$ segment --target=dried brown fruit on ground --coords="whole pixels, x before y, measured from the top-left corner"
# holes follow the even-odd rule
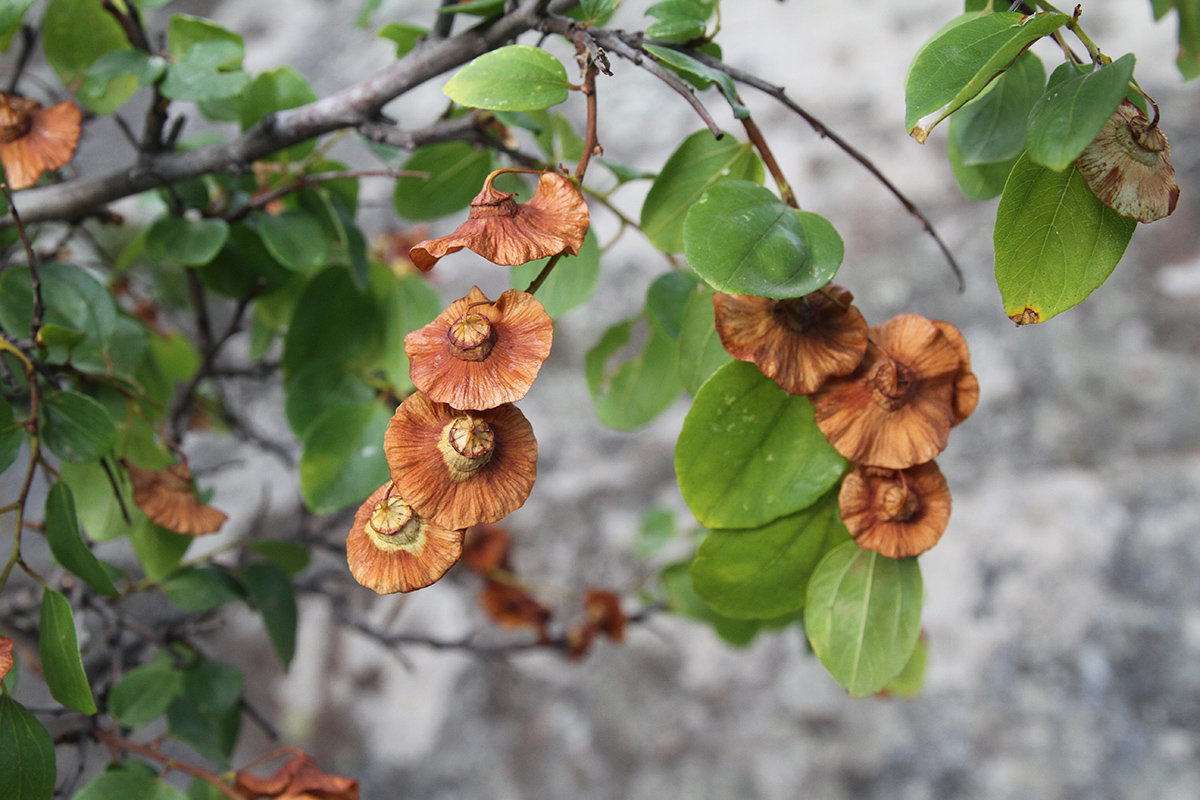
[[[857,467],[846,476],[839,494],[839,505],[843,522],[860,547],[874,551],[891,558],[900,558],[919,555],[934,546],[940,539],[948,524],[951,507],[951,497],[945,479],[933,461],[901,470],[891,470],[872,467]]]
[[[489,175],[481,191],[472,202],[468,220],[450,235],[418,243],[410,250],[409,257],[418,270],[427,271],[442,257],[466,247],[494,263],[505,266],[515,266],[563,252],[577,256],[589,226],[588,208],[581,192],[566,176],[555,172],[542,173],[533,196],[528,202],[519,205],[513,198],[515,194],[494,189],[493,181],[499,174],[521,170],[500,170]]]
[[[385,433],[384,448],[393,481],[402,497],[422,516],[445,528],[458,529],[497,521],[524,504],[536,479],[537,443],[530,423],[514,405],[506,404],[487,410],[463,411],[432,401],[421,392],[414,392],[397,409]]]
[[[347,562],[354,577],[362,585],[380,594],[407,592],[428,586],[440,579],[462,554],[463,531],[447,529],[417,515],[409,504],[402,499],[390,481],[374,492],[358,509],[346,542]]]
[[[246,771],[237,772],[234,791],[245,800],[260,800],[267,798],[274,800],[359,800],[358,782],[354,779],[324,773],[312,758],[303,752],[295,752],[287,762],[269,778],[261,778]]]
[[[217,532],[226,520],[228,515],[201,503],[193,488],[193,477],[185,461],[157,472],[139,467],[122,458],[121,463],[129,475],[133,486],[135,504],[144,511],[152,522],[170,531],[194,536]]]
[[[7,182],[13,190],[33,186],[44,172],[62,167],[71,159],[77,146],[81,130],[82,112],[72,101],[66,101],[45,109],[37,101],[0,91],[0,162],[4,167]]]
[[[431,323],[405,336],[405,350],[410,360],[410,374],[414,385],[435,402],[445,403],[456,409],[480,410],[519,400],[525,396],[550,352],[554,325],[539,301],[525,291],[507,290],[493,303],[475,286],[467,296],[455,301]]]
[[[1174,169],[1168,160],[1170,148],[1166,135],[1146,118],[1139,108],[1125,99],[1118,109],[1105,124],[1096,138],[1075,161],[1076,167],[1087,184],[1101,201],[1121,214],[1148,223],[1170,215],[1175,209],[1179,195]]]
[[[829,377],[846,375],[854,371],[862,359],[867,346],[867,324],[861,313],[851,303],[853,295],[843,288],[831,285],[802,297],[779,300],[752,296],[715,293],[713,297],[716,327],[723,346],[736,359],[754,363],[760,371],[789,393],[799,395],[811,394]]]

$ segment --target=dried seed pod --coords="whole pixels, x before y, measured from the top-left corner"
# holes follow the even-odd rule
[[[972,414],[977,405],[980,391],[978,380],[971,370],[970,355],[965,339],[957,327],[948,322],[937,320],[930,320],[957,352],[961,361],[961,365],[954,379],[954,391],[952,406],[954,416],[952,424],[956,426]]]
[[[869,330],[870,342],[861,365],[849,376],[832,378],[812,396],[817,425],[839,453],[855,464],[901,469],[934,459],[946,446],[948,433],[955,419],[955,385],[963,362],[956,348],[929,319],[913,314],[902,314]]]
[[[418,391],[407,398],[396,411],[385,435],[384,448],[393,480],[403,496],[419,514],[444,527],[456,529],[495,522],[525,504],[536,477],[537,444],[531,426],[521,412],[511,403],[480,411],[458,411],[445,404],[435,403]]]
[[[463,548],[463,564],[472,571],[484,575],[495,569],[509,569],[509,555],[511,547],[511,536],[502,526],[485,524],[473,526],[466,531]]]
[[[13,649],[13,641],[11,638],[0,636],[0,681],[4,678],[10,670],[14,664]]]
[[[1101,201],[1121,214],[1148,223],[1170,215],[1175,209],[1179,195],[1174,169],[1168,160],[1170,149],[1167,137],[1157,126],[1151,124],[1136,105],[1125,99],[1121,105],[1105,124],[1096,138],[1075,161],[1075,165],[1087,184]]]
[[[584,599],[584,606],[589,622],[594,625],[598,631],[618,643],[623,642],[628,618],[622,610],[619,596],[612,592],[601,589],[588,589]]]
[[[312,758],[303,752],[296,752],[286,763],[269,778],[261,778],[246,771],[240,771],[236,774],[234,792],[244,800],[261,800],[266,797],[275,800],[359,800],[358,782],[354,779],[324,773]]]
[[[0,162],[4,167],[7,182],[12,189],[21,189],[34,185],[46,170],[58,169],[67,163],[73,155],[80,138],[82,113],[73,102],[67,101],[45,109],[37,101],[0,91]]]
[[[120,463],[128,473],[133,486],[135,504],[144,511],[151,521],[166,529],[177,533],[194,536],[217,532],[226,520],[227,515],[200,502],[193,489],[193,477],[185,461],[158,472],[142,468],[122,459]]]
[[[480,605],[487,614],[499,627],[510,629],[525,627],[533,627],[538,633],[539,641],[549,641],[547,623],[551,616],[551,610],[535,599],[523,588],[492,580],[487,580],[479,598]]]
[[[843,522],[859,546],[892,558],[901,558],[919,555],[935,545],[947,527],[951,508],[951,498],[945,479],[933,461],[901,470],[893,470],[858,466],[846,476],[839,494],[839,505]]]
[[[428,272],[441,257],[466,247],[494,263],[505,266],[515,266],[563,252],[577,255],[589,226],[589,216],[586,203],[579,189],[565,176],[555,172],[542,173],[533,196],[527,203],[519,204],[513,200],[514,194],[494,189],[493,182],[496,176],[508,170],[500,170],[489,175],[481,191],[472,202],[468,219],[450,235],[419,243],[410,250],[409,257],[418,269]]]
[[[553,333],[553,322],[536,299],[526,292],[511,290],[505,292],[493,304],[476,286],[467,296],[455,301],[431,323],[405,336],[405,349],[410,361],[410,375],[415,386],[435,402],[445,403],[456,409],[480,410],[519,400],[525,396],[550,352]]]
[[[754,363],[764,375],[772,379],[787,392],[797,395],[811,394],[829,377],[846,375],[854,371],[862,359],[867,346],[867,325],[861,313],[851,303],[853,295],[843,288],[831,285],[802,297],[781,300],[716,292],[713,297],[716,327],[723,346],[736,359]]]
[[[428,586],[440,579],[462,554],[463,531],[447,529],[420,516],[401,497],[390,480],[374,492],[359,508],[346,542],[347,559],[351,572],[360,584],[380,594],[407,592]]]

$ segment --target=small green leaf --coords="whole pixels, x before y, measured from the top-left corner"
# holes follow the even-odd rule
[[[583,21],[589,22],[595,26],[606,26],[622,0],[581,0],[580,9]]]
[[[750,363],[736,361],[723,367],[700,388],[685,420],[676,446],[675,465],[681,493],[699,522],[709,528],[755,528],[810,506],[842,476],[846,462],[829,444],[815,424],[812,406],[807,398],[787,394]]]
[[[679,374],[685,390],[694,397],[703,384],[723,366],[733,360],[723,346],[715,326],[715,318],[712,300],[715,291],[703,284],[689,298],[684,308],[679,339]]]
[[[53,741],[43,724],[19,703],[4,693],[0,693],[0,797],[4,800],[50,800],[54,792],[57,774]]]
[[[348,271],[339,267],[332,267],[317,274],[309,281],[293,312],[293,322],[285,338],[282,362],[285,379],[289,379],[303,365],[313,360],[324,359],[343,364],[348,363],[379,336],[380,315],[374,300],[369,293],[359,290]]]
[[[884,694],[908,699],[919,695],[924,686],[929,656],[928,647],[924,638],[920,637],[907,663],[899,674],[888,683],[884,690]]]
[[[258,74],[237,98],[240,126],[246,131],[268,114],[299,107],[318,100],[318,96],[305,77],[293,68],[286,66]],[[304,150],[304,155],[312,151],[313,147],[309,147]],[[287,148],[290,153],[294,148]]]
[[[26,438],[25,430],[15,421],[10,404],[0,395],[0,473],[2,473],[15,461]]]
[[[675,68],[701,77],[716,84],[721,93],[729,104],[736,119],[745,119],[750,115],[750,111],[739,99],[732,79],[728,74],[707,65],[677,50],[647,44],[644,49],[656,56],[663,62]]]
[[[1137,224],[1100,202],[1073,166],[1060,173],[1035,164],[1025,154],[1010,173],[998,210],[994,238],[996,256],[995,271],[1006,314],[1019,323],[1042,322],[1080,303],[1107,279],[1123,254]]]
[[[73,800],[188,800],[183,792],[156,777],[129,770],[116,770],[102,774],[84,786],[74,795]]]
[[[44,588],[40,616],[39,652],[46,681],[53,697],[64,706],[88,714],[97,713],[89,683],[82,664],[73,614],[68,600],[61,594],[49,588]]]
[[[61,479],[71,487],[78,519],[92,541],[101,542],[118,538],[129,532],[129,527],[124,518],[115,493],[121,490],[127,508],[133,507],[129,490],[120,486],[114,487],[103,467],[98,461],[79,464],[64,463],[60,465]]]
[[[164,96],[175,100],[199,102],[219,100],[235,96],[249,84],[250,76],[240,69],[230,67],[231,64],[240,64],[242,57],[242,49],[240,45],[224,40],[200,41],[192,46],[184,57],[168,65],[166,76],[160,87]]]
[[[651,38],[675,42],[684,42],[701,37],[705,32],[706,22],[713,10],[713,4],[699,0],[663,0],[654,4],[647,9],[646,14],[658,20],[646,28],[646,35]]]
[[[422,37],[428,34],[428,29],[405,23],[390,22],[379,29],[377,36],[392,41],[396,46],[396,58],[401,58],[408,54]]]
[[[162,582],[162,589],[172,604],[180,610],[199,613],[211,611],[223,605],[244,600],[246,591],[227,570],[214,564],[194,567],[189,567],[172,574]]]
[[[105,569],[100,564],[85,543],[79,529],[73,495],[68,484],[59,480],[49,490],[46,501],[44,524],[44,531],[50,548],[58,562],[74,573],[100,594],[115,596],[119,593]]]
[[[253,219],[265,247],[278,262],[291,269],[302,272],[311,272],[328,265],[330,256],[330,241],[319,221],[305,211],[289,209],[275,215],[263,213],[255,214]]]
[[[438,11],[443,14],[456,14],[463,13],[483,17],[491,17],[500,15],[504,11],[505,0],[461,0],[461,2],[440,7]]]
[[[7,43],[22,23],[24,15],[36,0],[5,0],[0,6],[0,34],[5,40],[5,50],[7,50]]]
[[[586,235],[578,256],[565,256],[560,259],[549,276],[538,290],[537,297],[550,317],[556,319],[583,303],[591,297],[597,285],[601,270],[600,251],[595,235],[589,230]],[[549,259],[540,259],[512,268],[512,286],[517,289],[524,291],[541,271]]]
[[[737,646],[744,646],[754,639],[762,626],[758,620],[742,620],[725,617],[716,612],[695,592],[690,575],[688,562],[667,565],[659,575],[666,593],[667,607],[672,612],[707,623],[724,640]]]
[[[396,182],[393,197],[394,206],[399,215],[410,220],[432,220],[457,212],[467,207],[481,189],[493,166],[491,153],[462,142],[453,142],[418,148],[404,164],[404,170],[427,173],[428,177],[399,177]]]
[[[50,450],[63,459],[74,462],[94,461],[108,453],[116,442],[118,433],[115,424],[104,407],[91,398],[71,390],[60,390],[48,393],[42,403],[42,435],[44,443]]]
[[[1036,163],[1056,171],[1066,170],[1095,138],[1126,96],[1135,64],[1134,54],[1127,54],[1118,60],[1087,74],[1067,79],[1051,89],[1038,99],[1028,116],[1027,133],[1029,158]]]
[[[258,234],[243,223],[229,225],[229,238],[218,254],[198,271],[205,286],[228,296],[242,298],[254,295],[270,295],[287,283],[295,273],[281,265],[267,250]],[[260,300],[254,304],[258,306],[264,301]]]
[[[183,676],[179,671],[171,667],[169,663],[160,662],[136,668],[126,673],[113,688],[108,699],[108,709],[124,727],[138,727],[148,724],[166,712],[173,700],[183,692]]]
[[[77,95],[79,102],[94,113],[107,114],[114,112],[139,90],[154,83],[163,75],[166,69],[165,58],[139,50],[121,49],[108,52],[98,58],[87,68]]]
[[[102,4],[91,0],[50,0],[46,7],[41,27],[41,37],[46,58],[62,82],[73,91],[78,90],[84,79],[85,71],[101,56],[111,51],[130,47],[117,21],[103,9]]]
[[[689,265],[717,291],[775,298],[798,297],[816,290],[832,278],[841,262],[841,241],[830,225],[818,216],[793,210],[769,191],[749,181],[726,180],[713,185],[688,212],[684,228],[684,252]],[[810,227],[820,238],[820,249],[809,247],[806,232]]]
[[[298,614],[295,596],[291,581],[285,572],[273,564],[252,563],[242,567],[240,577],[248,592],[251,600],[262,616],[269,638],[286,672],[294,655]]]
[[[239,703],[243,682],[242,673],[236,668],[218,661],[202,659],[183,672],[184,692],[167,708],[168,724],[172,734],[190,745],[203,755],[225,766],[236,742],[241,718]]]
[[[1043,12],[1028,16],[1013,12],[998,12],[967,20],[947,30],[923,48],[912,62],[906,81],[906,129],[922,143],[936,124],[979,94],[997,76],[1006,69],[1032,42],[1055,31],[1070,19],[1066,14]]]
[[[668,508],[664,506],[654,506],[643,512],[637,538],[633,547],[635,555],[640,559],[647,559],[659,552],[677,536],[677,528],[674,513]]]
[[[647,291],[646,300],[646,311],[659,327],[673,340],[679,340],[685,305],[700,283],[697,277],[689,271],[674,270],[663,274],[654,280]]]
[[[527,111],[546,108],[564,102],[568,96],[569,83],[565,69],[559,60],[544,50],[526,45],[508,45],[480,56],[461,68],[445,85],[443,93],[464,107],[506,111]]]
[[[228,60],[219,65],[226,68],[236,68],[241,66],[241,59],[244,52],[244,42],[241,36],[218,25],[204,18],[183,14],[176,14],[171,17],[168,25],[167,44],[170,55],[176,60],[183,59],[196,45],[218,42],[234,45],[238,50],[238,56],[230,56]]]
[[[635,355],[614,368],[609,368],[609,361],[629,343],[635,325],[639,317],[611,326],[585,357],[585,372],[596,415],[603,425],[619,430],[632,430],[651,421],[674,402],[682,389],[677,375],[675,342],[655,323],[647,320],[647,334],[642,346]]]
[[[368,403],[377,395],[376,390],[358,375],[346,371],[337,362],[326,359],[315,359],[305,364],[286,384],[285,412],[290,427],[298,439],[304,440],[316,419],[331,407]]]
[[[382,313],[384,330],[381,358],[383,371],[397,396],[403,396],[413,388],[409,374],[409,361],[404,348],[404,336],[408,333],[422,327],[435,319],[442,309],[441,300],[428,281],[416,275],[407,275],[396,282],[384,302]]]
[[[957,183],[964,196],[971,200],[982,201],[1001,195],[1012,168],[1017,163],[1017,157],[1005,162],[989,164],[965,165],[957,148],[955,132],[958,116],[954,115],[950,121],[950,134],[947,149],[947,154]]]
[[[393,413],[376,401],[363,404],[330,408],[313,423],[305,440],[299,467],[302,496],[307,506],[316,513],[329,513],[360,502],[388,479],[389,471],[382,447],[384,433]]]
[[[60,348],[70,351],[86,339],[86,335],[82,332],[51,323],[46,323],[39,330],[39,343],[49,348]]]
[[[167,261],[190,266],[198,266],[209,263],[225,244],[229,236],[229,225],[222,219],[190,219],[185,217],[165,216],[157,219],[146,234],[146,256],[154,260]]]
[[[153,523],[139,512],[139,518],[129,531],[130,541],[138,560],[150,581],[161,581],[177,568],[184,554],[193,540],[193,537],[169,531]]]
[[[647,194],[641,212],[641,228],[656,248],[668,253],[684,252],[683,232],[685,218],[689,210],[714,183],[726,179],[741,179],[762,182],[763,167],[751,144],[738,142],[732,135],[717,141],[707,129],[691,134],[669,158]]]
[[[253,540],[247,543],[249,548],[265,558],[290,576],[294,576],[304,570],[309,565],[310,557],[308,548],[295,541],[265,540]]]
[[[916,558],[892,559],[861,549],[852,540],[832,550],[823,558],[809,580],[805,616],[805,628],[814,651],[835,680],[854,697],[873,694],[881,690],[900,673],[910,659],[919,635],[922,598],[922,579]]]
[[[1040,59],[1034,53],[1026,52],[1006,71],[997,78],[986,91],[951,117],[950,140],[957,149],[962,165],[973,166],[1015,160],[1025,148],[1026,121],[1033,106],[1044,91],[1046,80],[1045,70]]]
[[[818,563],[827,552],[851,539],[841,520],[835,491],[831,491],[810,507],[757,528],[738,530],[712,529],[700,546],[690,568],[695,590],[717,612],[733,618],[760,619],[777,617],[797,612],[804,607],[806,586]]]

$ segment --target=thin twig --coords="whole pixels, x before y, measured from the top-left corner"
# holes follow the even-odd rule
[[[549,260],[539,273],[527,287],[526,292],[531,295],[535,294],[536,292],[548,277],[558,262],[563,256],[566,251],[562,251],[550,258]]]
[[[21,36],[20,45],[15,65],[6,91],[11,94],[15,92],[17,84],[22,76],[36,40],[35,30],[30,25],[22,25],[20,29]]]
[[[260,209],[289,194],[312,185],[327,181],[346,179],[355,179],[363,177],[387,177],[391,178],[408,177],[429,178],[429,173],[394,169],[376,170],[335,171],[302,175],[297,178],[295,182],[255,197],[247,204],[222,215],[223,220],[233,223],[242,220],[255,210]]]
[[[449,13],[444,13],[444,9],[456,4],[459,0],[441,0],[438,12],[432,29],[430,34],[431,38],[440,39],[445,39],[451,34],[454,22],[457,15]]]
[[[110,730],[97,729],[91,732],[93,737],[114,751],[125,751],[135,753],[159,762],[167,769],[180,771],[211,784],[232,800],[241,800],[240,795],[227,783],[218,776],[204,769],[163,754],[153,746],[141,744],[121,737]]]
[[[741,120],[750,140],[755,146],[776,183],[783,201],[793,208],[799,209],[798,203],[790,186],[761,131],[751,116],[747,116]]]

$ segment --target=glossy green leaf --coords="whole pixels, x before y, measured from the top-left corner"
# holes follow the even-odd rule
[[[121,49],[108,52],[99,57],[86,69],[76,99],[86,108],[96,114],[108,114],[117,110],[139,90],[154,83],[165,73],[167,61],[162,57],[139,50]]]
[[[696,275],[686,270],[672,270],[661,275],[653,281],[647,291],[646,300],[646,312],[663,331],[674,340],[679,340],[685,306],[700,282]]]
[[[81,578],[98,593],[113,596],[119,593],[105,569],[101,565],[83,540],[77,520],[73,495],[68,484],[61,480],[52,485],[47,494],[44,522],[44,532],[51,550],[58,562]]]
[[[288,576],[294,576],[304,570],[310,562],[310,554],[308,548],[299,543],[289,541],[260,539],[248,542],[247,546],[279,568]]]
[[[188,49],[185,56],[169,65],[166,76],[160,87],[164,96],[175,100],[199,102],[219,100],[232,97],[242,91],[250,81],[249,75],[232,65],[240,64],[243,51],[240,45],[224,40],[199,41]]]
[[[401,58],[408,54],[422,37],[428,34],[428,29],[406,23],[391,22],[386,24],[379,29],[377,36],[392,41],[396,46],[396,57]]]
[[[922,143],[936,124],[979,94],[987,84],[1007,68],[1032,42],[1055,31],[1070,19],[1066,14],[1042,12],[1027,17],[1015,12],[998,12],[968,20],[949,29],[921,50],[910,67],[906,82],[906,129]]]
[[[62,82],[74,92],[81,86],[86,69],[101,56],[113,50],[126,49],[130,46],[115,18],[103,10],[102,4],[91,0],[50,0],[47,4],[41,27],[42,44],[46,58]]]
[[[314,422],[306,438],[299,466],[302,496],[307,506],[316,513],[329,513],[360,502],[388,479],[389,471],[382,447],[384,433],[393,413],[377,402],[331,408]]]
[[[998,208],[994,239],[996,256],[995,271],[1006,314],[1020,324],[1044,321],[1081,302],[1107,279],[1123,254],[1138,223],[1101,204],[1074,167],[1059,173],[1036,164],[1023,155],[1011,172]]]
[[[691,574],[696,592],[717,612],[731,618],[754,619],[773,618],[796,612],[803,608],[807,583],[821,558],[833,548],[851,540],[841,520],[835,490],[807,508],[754,529],[712,529],[702,542],[692,563]]]
[[[581,18],[585,21],[589,22],[596,26],[605,26],[622,0],[582,0],[580,4]]]
[[[203,565],[183,569],[168,576],[162,583],[163,591],[174,606],[184,611],[195,612],[207,612],[229,603],[245,600],[245,591],[235,578],[224,568],[214,565]]]
[[[813,408],[808,398],[787,394],[749,362],[734,361],[723,367],[700,388],[684,423],[675,451],[675,466],[681,493],[699,522],[709,528],[755,528],[810,506],[841,477],[846,464],[815,425]]]
[[[919,635],[922,600],[922,579],[916,558],[890,559],[872,551],[862,550],[852,541],[831,550],[821,561],[809,580],[805,616],[805,629],[814,651],[835,680],[854,697],[877,693],[900,673],[910,659]]]
[[[292,67],[284,66],[257,75],[254,79],[237,98],[239,122],[243,130],[247,130],[268,114],[299,107],[318,100],[318,96],[304,76]],[[312,147],[307,147],[304,152],[311,152]]]
[[[4,398],[0,396],[0,473],[2,473],[15,461],[26,438],[25,429],[20,426],[15,419],[10,404]]]
[[[651,53],[661,61],[675,68],[701,77],[716,84],[730,106],[736,119],[745,119],[750,115],[750,111],[739,99],[732,78],[727,74],[709,66],[679,51],[668,48],[651,45],[645,45],[644,49]]]
[[[138,511],[139,517],[129,531],[130,541],[135,554],[149,581],[161,581],[177,568],[183,556],[193,540],[193,537],[169,531],[153,523]]]
[[[48,800],[53,796],[56,779],[56,763],[53,741],[42,723],[19,703],[4,693],[0,693],[0,800]]]
[[[923,637],[919,637],[916,645],[907,663],[898,675],[889,682],[883,691],[888,695],[907,699],[915,697],[920,694],[924,686],[929,658],[928,645]]]
[[[295,653],[295,647],[298,613],[294,590],[291,581],[285,572],[273,564],[251,563],[242,568],[239,575],[249,594],[251,600],[260,613],[273,646],[286,672]]]
[[[954,133],[957,119],[956,115],[950,119],[950,134],[947,149],[947,154],[956,181],[965,197],[972,200],[983,201],[999,196],[1002,192],[1012,168],[1017,163],[1017,157],[1013,157],[1010,161],[992,164],[964,165],[958,150]]]
[[[951,117],[950,140],[957,149],[961,163],[967,167],[1015,160],[1025,148],[1026,120],[1035,103],[1045,90],[1046,76],[1041,60],[1034,53],[1026,52],[1011,67],[998,77],[986,91]]]
[[[409,374],[409,361],[404,348],[404,338],[407,333],[420,328],[432,321],[443,310],[441,300],[428,281],[416,275],[408,275],[400,279],[394,284],[383,305],[384,330],[382,352],[382,368],[395,393],[401,397],[413,388]]]
[[[529,45],[508,45],[480,56],[461,68],[445,85],[442,92],[464,107],[506,111],[526,111],[547,108],[567,100],[569,83],[565,69],[559,60],[548,52]]]
[[[298,439],[303,440],[317,418],[331,407],[368,403],[377,395],[376,390],[359,376],[345,371],[338,363],[325,359],[317,359],[307,363],[287,382],[286,391],[285,411],[289,425]]]
[[[131,493],[127,484],[115,488],[99,461],[79,464],[64,463],[60,465],[60,473],[63,481],[71,487],[78,519],[92,541],[101,542],[111,540],[129,533],[130,527],[123,517],[120,504],[115,493],[121,491],[127,509],[133,507]]]
[[[96,708],[90,686],[82,664],[73,614],[68,600],[61,594],[49,588],[44,588],[40,614],[39,650],[44,676],[53,697],[64,706],[88,714],[95,714]]]
[[[684,228],[684,252],[689,265],[717,291],[777,298],[798,297],[820,288],[836,273],[841,257],[841,241],[832,227],[820,217],[792,209],[764,188],[748,181],[725,180],[712,186],[688,212]],[[819,236],[820,248],[810,247],[806,233],[809,226]]]
[[[152,259],[172,262],[190,266],[198,266],[210,262],[221,249],[229,237],[229,225],[222,219],[190,219],[185,217],[165,216],[155,221],[146,234],[146,256]]]
[[[618,430],[632,430],[651,421],[670,406],[678,396],[682,388],[677,377],[675,342],[655,323],[648,320],[646,335],[641,347],[631,358],[611,367],[609,361],[629,343],[638,317],[610,327],[595,346],[589,350],[585,358],[585,372],[596,415],[602,424]]]
[[[487,150],[477,149],[464,142],[453,142],[418,148],[404,164],[404,170],[427,173],[429,177],[401,177],[397,179],[393,196],[394,207],[399,215],[410,220],[429,220],[445,216],[465,209],[482,189],[483,184],[493,167],[492,156]]]
[[[348,270],[334,267],[320,272],[311,279],[297,303],[285,341],[282,362],[285,378],[289,378],[303,365],[318,358],[345,364],[349,362],[379,336],[380,315],[371,294],[358,290]]]
[[[565,256],[559,260],[554,269],[535,294],[550,317],[557,319],[589,299],[597,286],[601,270],[600,251],[595,235],[589,229],[578,256]],[[541,271],[549,259],[540,259],[512,268],[512,287],[524,291]]]
[[[690,575],[688,562],[670,565],[662,570],[660,576],[666,595],[668,609],[675,613],[707,623],[722,639],[737,646],[744,646],[754,639],[761,627],[760,621],[727,618],[717,613],[695,592]]]
[[[42,402],[42,436],[44,444],[54,453],[65,460],[76,462],[93,461],[108,453],[116,442],[118,433],[114,422],[104,407],[91,398],[71,390],[60,390],[48,393]]]
[[[683,311],[679,341],[679,376],[686,392],[694,396],[705,382],[723,366],[733,360],[723,346],[715,326],[715,317],[712,299],[714,292],[710,287],[703,285],[689,296]]]
[[[183,792],[154,776],[131,770],[115,770],[104,773],[81,788],[71,800],[188,800]]]
[[[646,28],[646,35],[650,38],[674,42],[685,42],[703,36],[706,28],[705,24],[712,11],[712,4],[698,0],[662,0],[647,8],[646,15],[656,17],[656,21]]]
[[[170,54],[175,60],[183,59],[196,45],[217,42],[232,44],[238,48],[239,54],[236,59],[232,58],[221,66],[235,68],[241,66],[241,53],[244,53],[244,41],[240,35],[224,28],[209,20],[201,17],[182,14],[173,14],[169,21],[167,35],[167,46]]]
[[[1125,97],[1133,74],[1135,56],[1128,54],[1114,62],[1087,74],[1069,78],[1051,89],[1038,99],[1028,116],[1027,138],[1028,156],[1033,162],[1057,171],[1066,170],[1094,139]]]
[[[310,272],[329,265],[330,241],[318,220],[304,211],[289,209],[277,214],[256,213],[254,220],[265,247],[278,262],[291,269],[302,272]]]
[[[132,669],[113,688],[108,699],[108,709],[123,726],[135,728],[148,724],[163,714],[174,700],[183,690],[183,674],[164,661]]]
[[[669,158],[647,194],[641,212],[641,228],[657,249],[670,253],[684,252],[683,230],[685,218],[689,210],[714,183],[726,179],[762,181],[763,167],[751,144],[738,142],[732,135],[717,141],[707,129],[691,134]]]

